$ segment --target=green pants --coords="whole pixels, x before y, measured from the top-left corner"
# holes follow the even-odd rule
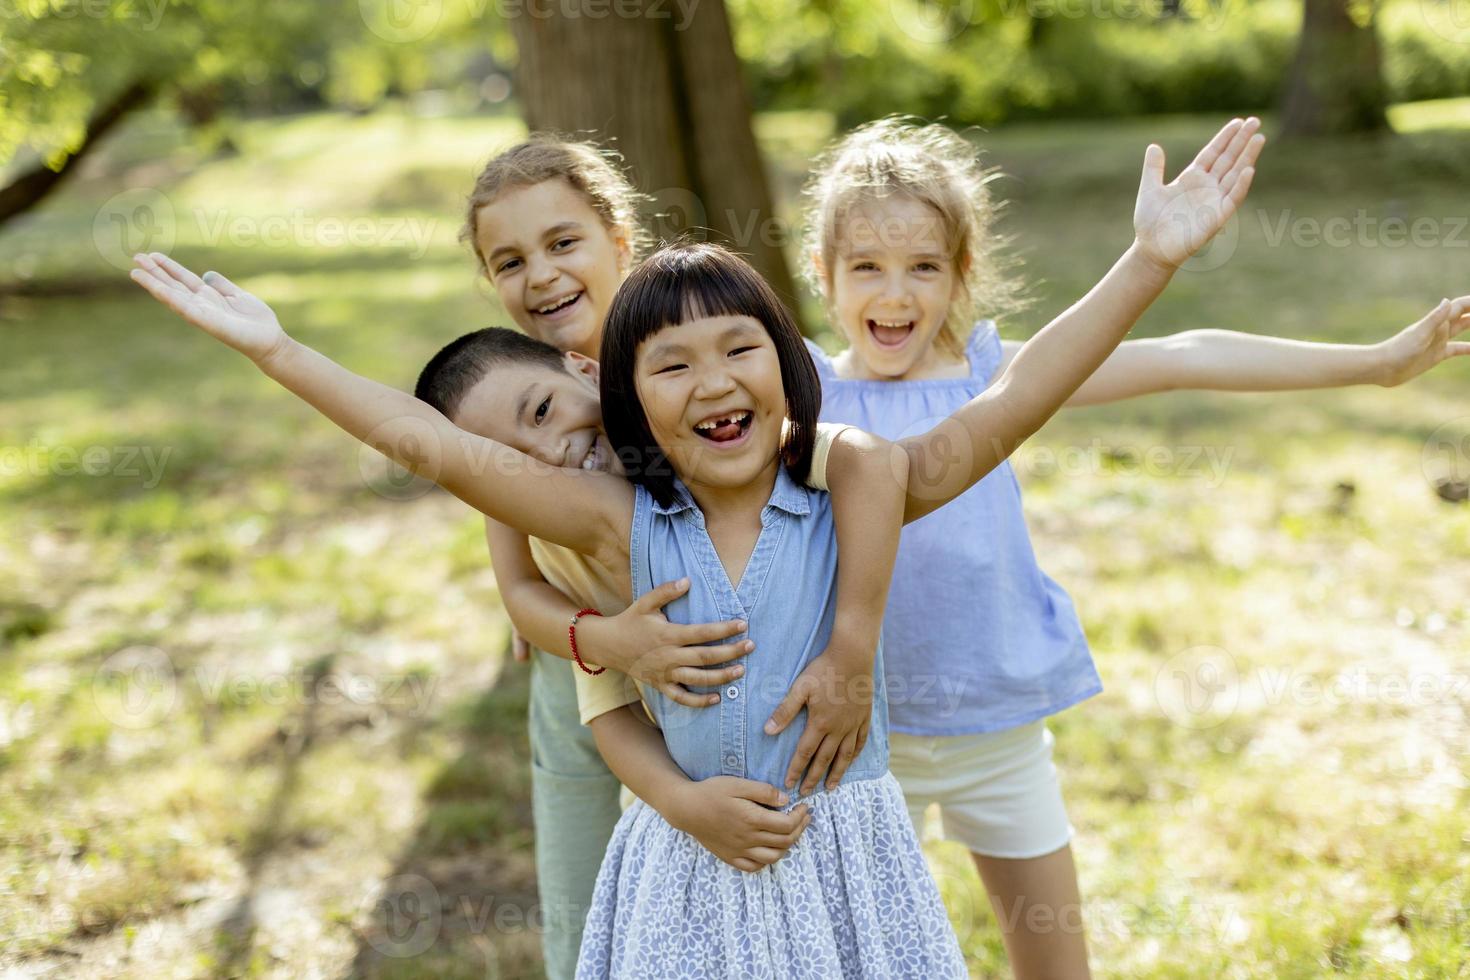
[[[590,906],[596,877],[613,829],[621,814],[619,800],[620,784],[598,753],[590,729],[580,724],[573,671],[577,669],[572,663],[540,650],[533,650],[529,714],[535,851],[538,885],[544,926],[542,943],[548,980],[570,980],[574,974],[585,918]]]

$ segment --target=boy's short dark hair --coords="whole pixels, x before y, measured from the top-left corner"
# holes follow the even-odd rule
[[[517,363],[541,365],[551,370],[564,371],[566,367],[563,353],[553,346],[508,328],[490,327],[463,335],[448,344],[435,354],[421,372],[415,387],[415,395],[449,418],[453,417],[465,395],[498,364]]]
[[[670,462],[653,437],[635,386],[635,353],[644,341],[662,330],[696,318],[731,315],[749,316],[761,322],[773,342],[778,357],[790,428],[781,450],[783,463],[795,482],[804,483],[808,477],[821,403],[820,378],[792,314],[758,272],[735,253],[712,243],[673,244],[658,251],[633,270],[614,296],[607,313],[601,350],[600,390],[605,430],[630,480],[644,487],[662,506],[670,506],[676,497],[675,476]]]

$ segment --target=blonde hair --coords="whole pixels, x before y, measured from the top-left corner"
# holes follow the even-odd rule
[[[943,245],[955,266],[963,298],[950,306],[944,327],[934,341],[947,355],[962,356],[964,344],[979,314],[994,316],[1019,310],[1024,304],[1021,281],[1008,273],[1015,262],[1003,254],[1010,241],[991,230],[1001,203],[992,198],[988,186],[1000,173],[982,165],[979,150],[952,129],[907,117],[889,117],[858,127],[834,143],[820,156],[803,192],[807,200],[805,273],[809,283],[830,303],[837,248],[845,221],[856,206],[897,195],[905,195],[931,208],[940,219],[946,239]]]
[[[635,261],[652,240],[639,220],[638,204],[647,198],[638,192],[624,174],[619,154],[593,143],[566,139],[554,133],[533,133],[524,141],[501,152],[488,161],[477,178],[467,202],[467,217],[459,238],[470,243],[482,270],[488,272],[487,262],[477,243],[478,211],[507,191],[528,187],[550,180],[563,179],[580,194],[600,217],[606,229],[624,242],[630,260]]]

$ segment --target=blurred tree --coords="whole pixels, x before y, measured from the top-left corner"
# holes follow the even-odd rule
[[[187,123],[198,126],[212,125],[223,108],[264,112],[322,103],[357,109],[373,106],[390,94],[465,82],[464,68],[488,49],[504,57],[510,53],[503,27],[492,19],[484,23],[485,3],[423,3],[406,5],[410,16],[403,18],[397,0],[342,0],[325,3],[238,3],[233,0],[0,0],[0,161],[10,164],[10,180],[0,191],[0,224],[31,208],[56,188],[86,154],[94,152],[105,134],[156,93],[174,103]]]
[[[1372,0],[1304,0],[1302,27],[1294,60],[1290,68],[1281,105],[1282,131],[1285,136],[1308,136],[1387,129],[1386,94]]]
[[[782,251],[787,229],[776,221],[767,179],[752,131],[750,105],[723,0],[706,0],[686,6],[639,0],[636,16],[625,16],[621,4],[610,18],[514,16],[510,25],[518,47],[517,90],[529,128],[587,135],[613,145],[624,157],[638,186],[653,196],[651,220],[660,238],[704,232],[746,254],[774,288],[794,305],[797,294]]]

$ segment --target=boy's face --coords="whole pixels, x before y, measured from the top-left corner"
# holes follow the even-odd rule
[[[564,351],[575,351],[593,358],[599,354],[605,312],[620,283],[626,258],[626,246],[610,232],[589,202],[564,179],[556,179],[506,191],[476,212],[476,244],[486,263],[486,273],[504,307],[524,333]]]
[[[504,363],[496,365],[464,396],[452,420],[467,431],[498,441],[552,466],[623,473],[603,429],[599,395],[597,362],[573,352],[565,355],[566,370],[554,370],[539,363]]]

